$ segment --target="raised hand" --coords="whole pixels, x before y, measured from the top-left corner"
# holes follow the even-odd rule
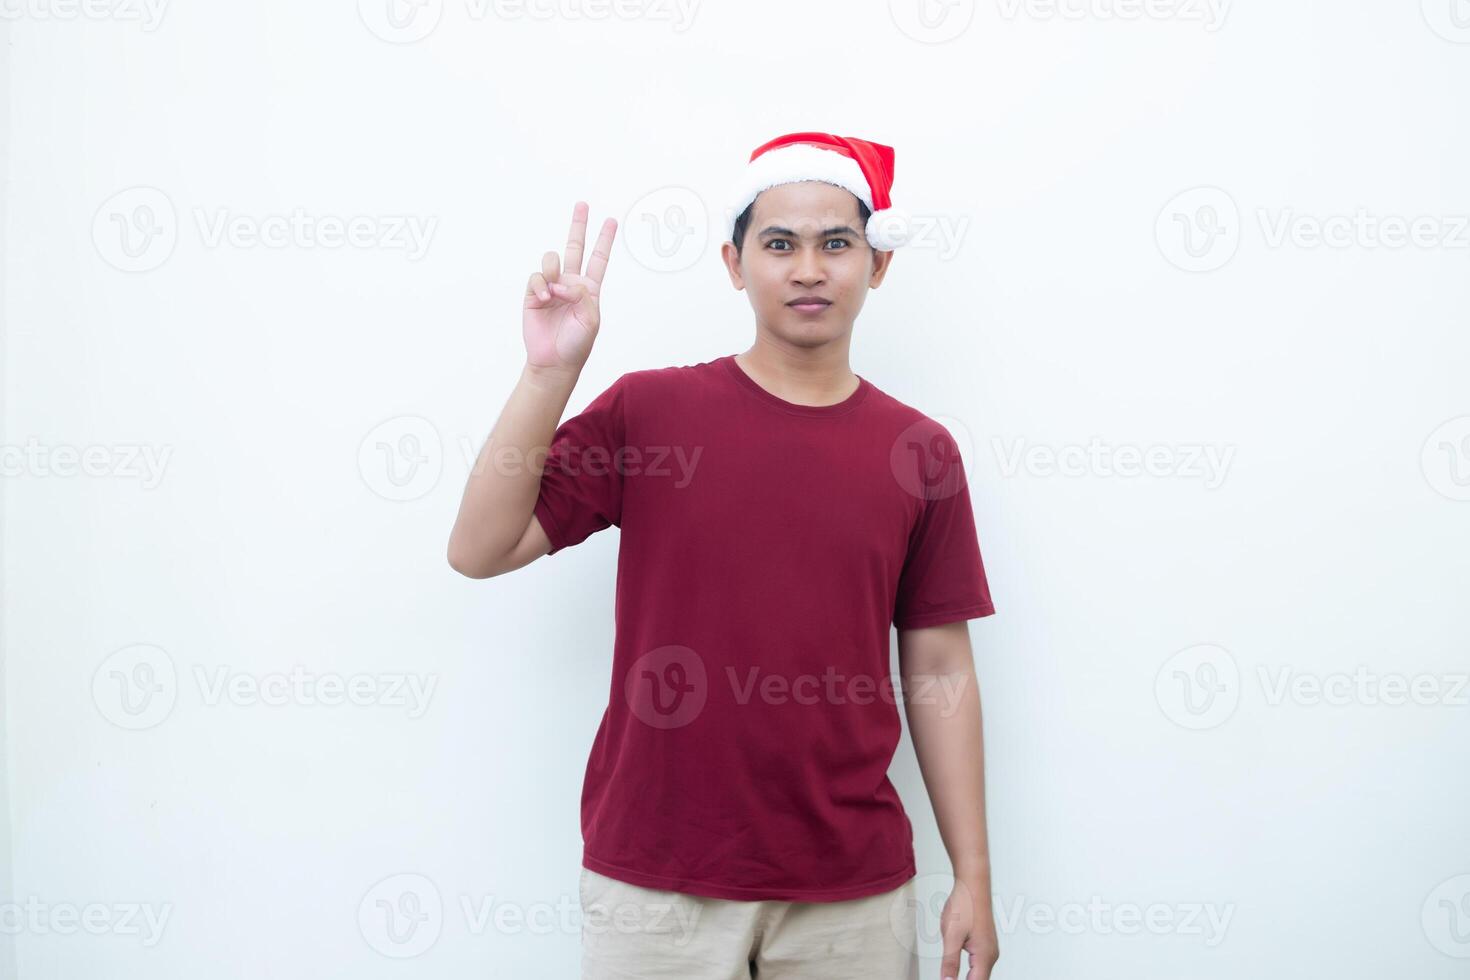
[[[588,203],[579,201],[575,204],[564,260],[553,250],[543,254],[541,270],[530,276],[523,302],[523,335],[529,365],[534,368],[578,372],[587,360],[600,324],[600,290],[618,223],[613,218],[606,219],[583,273],[582,264],[588,214]]]

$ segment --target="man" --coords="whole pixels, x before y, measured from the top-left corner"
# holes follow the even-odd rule
[[[722,254],[734,287],[748,292],[757,331],[751,348],[702,363],[626,372],[574,417],[557,426],[600,327],[599,295],[617,225],[608,218],[582,271],[588,208],[578,201],[564,259],[549,251],[526,287],[522,319],[527,362],[469,480],[448,547],[451,566],[476,579],[504,574],[616,524],[620,528],[612,686],[586,771],[582,802],[583,977],[916,979],[913,829],[886,773],[901,732],[889,663],[889,627],[896,626],[905,713],[956,881],[942,914],[944,978],[958,977],[961,948],[970,954],[969,980],[987,978],[997,957],[985,826],[980,708],[966,621],[993,613],[963,468],[948,430],[850,371],[849,341],[868,289],[879,287],[905,234],[904,215],[889,203],[894,151],[879,143],[822,133],[792,133],[756,148],[733,197]],[[550,444],[544,470],[504,464]]]

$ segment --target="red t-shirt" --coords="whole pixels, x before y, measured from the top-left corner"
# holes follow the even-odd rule
[[[948,429],[860,378],[858,390],[837,405],[802,406],[765,391],[728,355],[708,362],[626,373],[555,431],[534,511],[556,552],[612,524],[620,528],[611,693],[586,766],[581,815],[586,869],[646,887],[738,900],[839,901],[892,890],[915,875],[912,828],[887,771],[901,734],[898,684],[890,668],[890,630],[921,627],[993,614],[963,467]]]

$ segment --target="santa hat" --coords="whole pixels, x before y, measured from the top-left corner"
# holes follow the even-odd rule
[[[859,198],[871,211],[863,233],[874,250],[891,251],[910,240],[910,214],[891,205],[890,192],[894,174],[894,148],[862,139],[817,132],[800,132],[779,136],[755,149],[732,194],[732,202],[726,216],[727,236],[733,240],[735,221],[763,190],[782,184],[811,180],[823,181],[846,189]]]

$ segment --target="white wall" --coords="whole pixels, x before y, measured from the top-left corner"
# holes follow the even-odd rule
[[[11,804],[9,768],[10,744],[6,673],[8,649],[6,624],[10,616],[5,589],[5,562],[0,561],[0,907],[12,906],[11,838],[10,834]],[[7,56],[0,64],[0,269],[5,268],[9,213],[8,198],[9,161],[11,156],[9,114],[11,97],[10,60]],[[14,934],[8,930],[0,930],[0,976],[14,976],[16,971]],[[5,337],[8,320],[7,310],[9,294],[8,277],[0,273],[0,373],[5,371]],[[0,477],[0,554],[4,548],[7,479]],[[8,21],[0,21],[0,51],[9,51],[10,25]],[[6,387],[0,383],[0,431],[5,429],[4,421],[7,416]]]
[[[17,974],[21,979],[310,976],[565,977],[576,974],[580,780],[609,682],[615,529],[504,579],[470,583],[448,570],[443,551],[467,466],[520,369],[518,295],[544,248],[560,248],[574,200],[623,222],[606,287],[602,333],[572,410],[627,369],[702,361],[747,347],[753,322],[717,262],[723,188],[754,146],[784,131],[825,128],[897,147],[896,199],[928,222],[927,238],[900,255],[855,327],[854,370],[967,434],[978,525],[999,615],[971,625],[982,686],[1002,977],[1462,976],[1470,946],[1465,617],[1470,548],[1466,186],[1468,41],[1443,4],[1157,2],[1133,19],[1112,3],[958,2],[926,27],[912,4],[705,3],[678,15],[534,18],[459,0],[427,0],[396,29],[382,4],[105,4],[82,16],[54,0],[9,3],[3,434],[5,735]],[[212,236],[222,216],[250,228],[298,209],[312,219],[433,222],[424,254],[303,239],[273,248]],[[218,696],[216,682],[269,683],[299,667],[306,675],[433,682],[426,709]],[[893,770],[918,832],[921,883],[931,894],[948,867],[907,741]],[[382,933],[374,901],[429,887],[444,906],[404,947]],[[1301,237],[1358,213],[1425,222],[1425,242],[1390,248],[1379,231],[1350,227],[1341,247]],[[1160,446],[1156,475],[1118,476],[1102,457]],[[1361,670],[1374,684],[1332,704],[1311,696]],[[1070,476],[1046,468],[1047,454],[1082,455],[1096,438],[1099,454]],[[1379,684],[1417,683],[1429,703],[1384,703]],[[418,435],[422,467],[379,454]],[[97,934],[53,926],[70,911],[97,916]],[[1128,903],[1153,910],[1159,932],[1129,927]],[[67,450],[92,454],[93,475],[68,470]]]

